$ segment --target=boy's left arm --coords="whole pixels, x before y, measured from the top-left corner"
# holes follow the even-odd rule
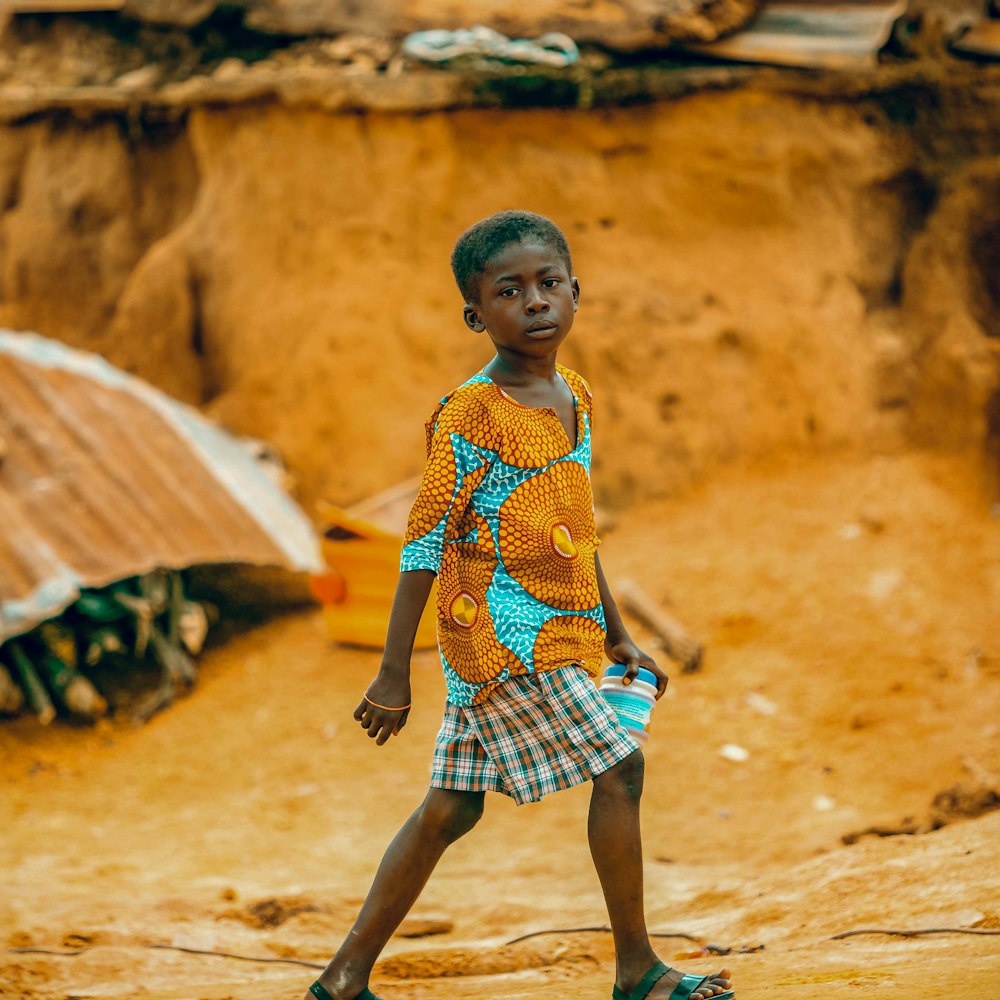
[[[625,626],[604,574],[599,558],[595,552],[595,565],[599,590],[605,616],[607,631],[604,651],[612,662],[625,664],[627,668],[622,682],[628,684],[637,676],[640,666],[654,673],[657,679],[657,699],[663,696],[668,684],[668,676],[655,662],[651,657],[640,649],[631,638]]]

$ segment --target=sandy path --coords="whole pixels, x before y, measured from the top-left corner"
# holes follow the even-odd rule
[[[765,944],[763,952],[728,956],[743,997],[865,997],[888,990],[903,1000],[1000,995],[1000,938],[962,935],[908,939],[868,936],[831,942],[832,934],[858,927],[1000,927],[1000,813],[954,823],[934,833],[840,845],[840,835],[874,824],[927,819],[935,792],[973,779],[970,769],[1000,774],[1000,522],[990,516],[971,473],[958,462],[912,458],[861,462],[846,459],[730,476],[685,499],[633,508],[607,533],[603,559],[611,577],[631,575],[661,601],[669,596],[710,650],[703,674],[677,677],[668,701],[660,704],[649,749],[644,819],[650,925],[734,947]],[[434,654],[419,654],[415,664],[415,711],[403,737],[378,751],[355,729],[349,715],[377,661],[375,653],[329,647],[318,614],[273,623],[207,655],[197,692],[140,730],[109,723],[89,731],[57,725],[43,732],[26,718],[0,726],[5,777],[0,814],[0,996],[35,998],[299,998],[312,970],[156,949],[154,943],[322,963],[349,923],[385,845],[422,794],[444,689]],[[538,930],[603,925],[606,919],[585,843],[586,787],[519,810],[502,798],[491,799],[482,825],[448,854],[413,916],[453,922],[450,934],[393,942],[376,981],[386,996],[420,1000],[565,997],[595,1000],[610,995],[612,956],[605,934],[551,935],[505,949],[504,941]],[[750,759],[737,765],[717,754],[726,741],[746,747]],[[24,947],[83,952],[73,957],[14,953]],[[662,943],[666,959],[695,946],[678,939]],[[677,963],[708,970],[724,961],[711,956]]]

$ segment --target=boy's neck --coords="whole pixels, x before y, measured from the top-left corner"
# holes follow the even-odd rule
[[[554,353],[540,358],[528,358],[516,355],[508,356],[499,352],[484,368],[485,373],[498,385],[513,386],[521,386],[539,382],[554,383],[557,374],[556,357]]]

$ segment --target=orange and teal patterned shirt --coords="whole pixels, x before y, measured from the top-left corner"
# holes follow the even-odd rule
[[[577,373],[558,364],[557,370],[575,396],[576,442],[571,442],[554,408],[532,408],[518,403],[481,371],[443,399],[427,423],[427,463],[418,497],[410,513],[401,559],[402,571],[426,569],[437,573],[437,635],[451,704],[461,706],[482,703],[496,686],[511,677],[577,663],[594,676],[602,663],[605,627],[594,560],[598,542],[590,477],[592,400],[588,383]]]

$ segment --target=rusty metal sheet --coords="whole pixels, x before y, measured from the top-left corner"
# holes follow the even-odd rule
[[[985,20],[971,27],[956,41],[952,43],[952,48],[960,53],[994,59],[1000,59],[1000,20]]]
[[[98,587],[160,567],[179,569],[196,564],[237,563],[279,567],[296,572],[316,572],[323,567],[318,540],[308,519],[239,442],[193,410],[95,356],[37,336],[0,330],[0,641],[57,614],[75,600],[81,588]]]
[[[889,40],[894,23],[907,11],[907,0],[860,0],[854,3],[796,2],[774,0],[765,4],[760,14],[745,28],[727,37],[710,43],[685,45],[684,49],[726,60],[788,66],[839,69],[853,69],[875,67],[879,52]]]

